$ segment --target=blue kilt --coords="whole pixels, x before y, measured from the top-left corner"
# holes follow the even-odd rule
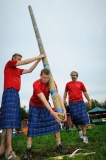
[[[19,96],[18,91],[14,90],[13,88],[9,88],[9,89],[4,90],[2,98],[1,109],[0,123],[0,127],[1,129],[5,129],[20,128],[21,121],[20,108],[20,100]]]
[[[48,108],[40,108],[36,106],[31,106],[30,104],[29,108],[29,112],[28,125],[28,137],[40,136],[43,135],[55,133],[59,132],[60,130],[58,122],[57,122],[47,109]]]
[[[69,102],[69,108],[70,114],[73,124],[78,125],[84,125],[89,124],[89,120],[86,108],[84,101],[80,101],[78,102]]]

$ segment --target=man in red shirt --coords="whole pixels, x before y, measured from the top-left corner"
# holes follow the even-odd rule
[[[83,140],[83,143],[88,143],[88,138],[86,136],[86,124],[90,123],[89,122],[88,114],[87,113],[85,103],[84,104],[82,93],[83,93],[85,97],[88,101],[88,103],[91,109],[92,104],[86,89],[83,83],[79,81],[77,81],[78,75],[79,74],[75,71],[72,71],[70,75],[71,75],[71,77],[72,81],[68,82],[66,85],[64,95],[64,104],[68,103],[66,102],[67,94],[68,92],[68,97],[69,107],[70,115],[72,119],[73,124],[75,125],[78,130],[80,138],[84,139]],[[82,126],[82,130],[80,129],[80,125]]]
[[[55,135],[57,147],[56,149],[58,153],[66,154],[70,152],[62,146],[64,145],[61,144],[60,134],[60,130],[58,122],[61,122],[61,118],[60,120],[58,116],[58,113],[55,112],[50,105],[49,101],[49,97],[50,91],[48,82],[50,77],[50,71],[46,68],[41,70],[40,79],[39,79],[33,83],[33,94],[31,98],[30,97],[29,108],[29,112],[28,129],[28,136],[27,147],[26,151],[24,155],[24,160],[28,160],[27,159],[32,157],[32,153],[31,149],[32,143],[32,138],[35,136],[42,136],[42,135],[54,133]],[[60,101],[63,111],[63,116],[65,116],[65,120],[64,121],[66,120],[66,112],[62,99],[59,94],[59,97]],[[56,87],[57,89],[57,86]]]
[[[19,92],[21,84],[21,75],[29,73],[33,71],[39,62],[41,58],[45,57],[45,55],[43,54],[37,57],[30,58],[25,60],[21,61],[22,56],[20,54],[16,53],[12,56],[12,60],[9,60],[6,64],[4,70],[4,89],[2,98],[1,111],[0,127],[2,130],[2,136],[0,148],[0,155],[4,154],[5,152],[5,158],[11,160],[19,160],[19,157],[15,155],[15,153],[12,148],[12,133],[14,128],[19,128],[20,126],[20,103]],[[30,63],[34,62],[36,62],[28,69],[22,69],[16,67],[18,66],[25,65]],[[7,145],[7,149],[6,147]]]

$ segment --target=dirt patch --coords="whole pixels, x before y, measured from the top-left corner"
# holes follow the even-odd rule
[[[58,156],[61,154],[59,153],[58,152],[57,154],[56,149],[50,149],[52,148],[46,150],[40,149],[33,149],[33,155],[32,153],[33,157],[32,160],[43,160],[47,158]],[[69,149],[71,153],[76,149],[74,148],[66,148]],[[21,159],[22,159],[22,158],[21,157]]]

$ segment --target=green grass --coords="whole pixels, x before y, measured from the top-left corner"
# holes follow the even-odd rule
[[[106,125],[101,125],[99,126],[95,126],[95,127],[91,129],[87,129],[87,135],[89,139],[89,143],[88,144],[84,144],[82,143],[82,139],[79,139],[78,134],[76,129],[71,129],[69,132],[61,131],[61,138],[63,145],[69,149],[70,149],[71,153],[75,151],[76,149],[80,148],[87,149],[85,150],[79,151],[80,153],[89,152],[95,152],[95,154],[84,156],[80,155],[74,158],[70,158],[66,156],[62,159],[65,160],[104,160],[106,159]],[[34,152],[33,156],[34,156],[33,160],[52,160],[54,159],[49,157],[54,157],[60,155],[56,153],[55,149],[56,145],[54,135],[47,135],[45,136],[34,137],[32,147]],[[27,138],[26,136],[20,136],[18,137],[13,137],[13,148],[15,151],[17,155],[21,157],[21,160],[23,159],[22,157],[24,153],[26,148]],[[4,160],[4,157],[0,157],[0,160]]]

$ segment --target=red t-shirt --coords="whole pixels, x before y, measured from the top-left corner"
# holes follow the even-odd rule
[[[82,92],[86,92],[87,91],[83,83],[79,81],[74,81],[76,82],[71,81],[67,83],[65,89],[66,92],[68,92],[68,101],[71,102],[75,102],[83,100]]]
[[[44,84],[46,83],[42,83],[41,79],[39,79],[33,83],[33,94],[31,98],[30,97],[30,101],[29,104],[33,106],[42,107],[43,109],[44,105],[37,95],[41,93],[43,93],[45,96],[48,102],[49,100],[49,96],[50,92],[49,85],[48,83]],[[55,83],[56,89],[57,91],[57,87]]]
[[[18,91],[20,90],[21,82],[21,76],[20,76],[22,73],[24,69],[22,69],[16,68],[16,65],[17,61],[15,60],[11,60],[7,62],[5,66],[4,73],[4,90],[8,89],[9,88],[13,88]]]

